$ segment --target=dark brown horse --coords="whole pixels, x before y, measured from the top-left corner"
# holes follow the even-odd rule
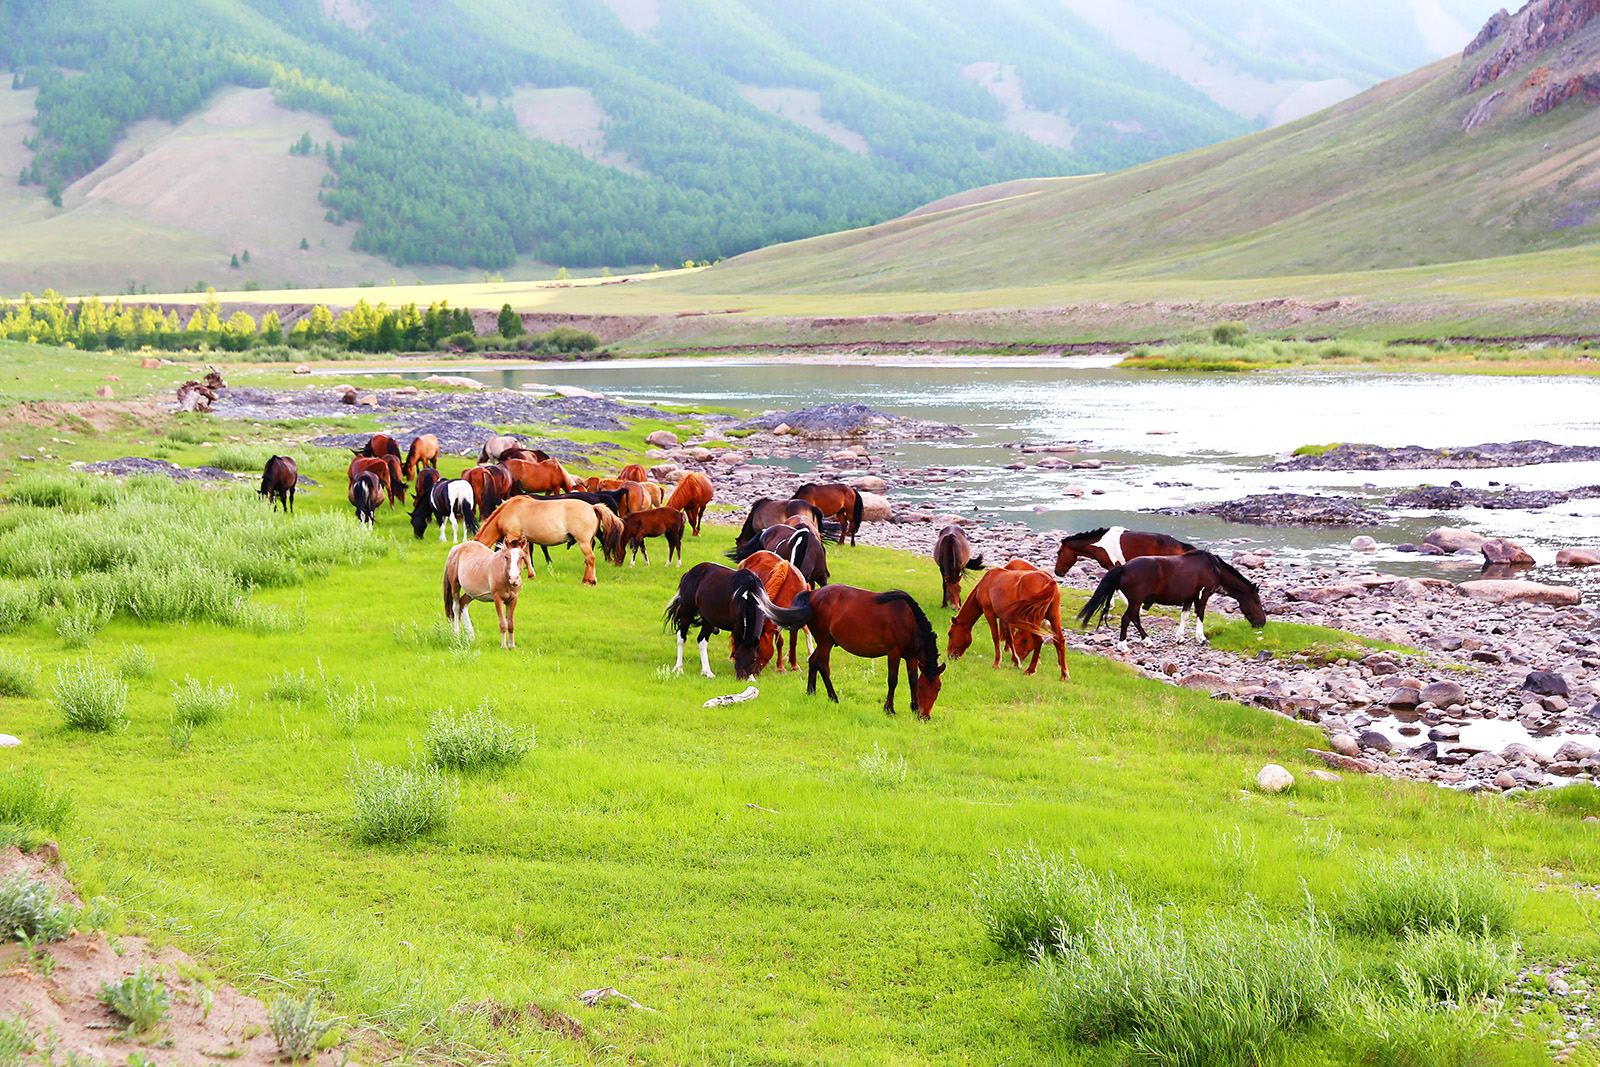
[[[933,552],[933,557],[940,570],[944,591],[941,607],[959,608],[961,604],[961,579],[963,570],[983,571],[982,555],[972,555],[970,541],[960,525],[951,524],[941,530]]]
[[[1176,638],[1182,642],[1191,607],[1197,613],[1196,638],[1204,641],[1203,623],[1207,601],[1217,589],[1235,599],[1249,623],[1259,630],[1267,620],[1256,586],[1217,555],[1199,550],[1179,556],[1143,556],[1108,571],[1077,618],[1087,626],[1098,611],[1102,625],[1111,610],[1113,595],[1120,590],[1129,603],[1122,618],[1119,639],[1125,650],[1129,625],[1135,626],[1142,638],[1148,638],[1139,616],[1141,609],[1156,604],[1183,607]]]
[[[372,473],[379,482],[384,491],[384,495],[390,499],[391,507],[393,506],[393,495],[391,467],[388,461],[389,457],[366,458],[358,457],[352,460],[347,470],[347,479],[352,485],[362,473]]]
[[[349,501],[355,509],[358,521],[369,527],[373,525],[377,508],[382,504],[385,496],[383,486],[376,472],[371,469],[359,473],[351,479],[348,494]]]
[[[1195,546],[1180,541],[1166,534],[1152,532],[1132,531],[1119,526],[1092,530],[1062,538],[1055,567],[1056,576],[1064,576],[1080,556],[1094,559],[1107,569],[1124,564],[1131,559],[1148,556],[1175,556],[1196,550]]]
[[[739,542],[747,541],[769,527],[782,524],[792,524],[793,520],[800,520],[807,523],[826,540],[838,543],[840,539],[840,529],[837,523],[829,522],[817,506],[807,501],[797,499],[779,500],[763,497],[753,503],[735,540]]]
[[[694,536],[699,537],[701,522],[707,506],[713,500],[713,486],[709,477],[702,472],[689,472],[680,481],[666,502],[665,506],[681,510],[692,528]]]
[[[804,484],[793,493],[794,498],[812,503],[825,515],[838,521],[841,527],[841,544],[844,536],[848,536],[853,547],[862,521],[864,502],[859,492],[853,487],[840,483]]]
[[[808,626],[817,644],[808,661],[808,694],[814,694],[819,673],[831,700],[839,702],[831,681],[830,656],[835,644],[857,657],[889,659],[888,691],[884,706],[886,713],[894,714],[894,697],[901,659],[906,662],[913,709],[926,721],[939,694],[944,666],[938,662],[937,638],[925,613],[907,592],[896,590],[878,593],[843,585],[832,585],[798,594],[788,609],[776,606],[761,590],[754,594],[764,614],[783,627]]]
[[[390,504],[392,508],[398,499],[399,504],[404,505],[409,488],[409,484],[404,473],[403,462],[399,454],[387,454],[381,458],[389,468],[390,478],[388,489],[390,493]]]
[[[389,455],[401,458],[403,453],[395,439],[389,435],[377,434],[372,436],[361,449],[351,449],[355,456],[367,458],[378,458]]]
[[[403,475],[408,478],[414,477],[420,466],[437,470],[437,461],[441,446],[436,436],[429,434],[414,437],[406,454],[403,467]]]
[[[631,567],[642,552],[647,566],[649,561],[644,538],[660,536],[666,539],[668,547],[667,563],[670,567],[674,554],[682,566],[682,545],[685,520],[683,513],[675,509],[662,507],[630,512],[623,520],[623,541],[632,551]],[[614,561],[619,567],[622,563],[619,558]]]
[[[477,505],[479,521],[484,521],[506,499],[512,495],[513,489],[510,473],[504,466],[496,465],[471,467],[463,472],[462,477],[472,488]]]
[[[808,524],[802,523],[794,526],[780,524],[768,528],[759,535],[737,545],[726,554],[731,560],[742,561],[758,551],[769,551],[787,560],[800,571],[811,586],[827,585],[830,579],[826,559],[826,552],[821,538]]]
[[[709,637],[722,629],[733,634],[735,677],[743,680],[760,673],[772,653],[769,645],[766,659],[761,656],[761,639],[765,622],[755,597],[762,594],[761,580],[752,571],[732,569],[713,562],[704,562],[684,573],[677,592],[665,608],[664,625],[677,632],[677,658],[673,673],[682,674],[683,650],[689,628],[700,625],[698,640],[704,678],[714,678],[708,655]]]
[[[258,494],[268,497],[270,503],[273,508],[281,501],[286,513],[292,513],[294,497],[298,479],[297,466],[291,457],[274,455],[265,464]]]

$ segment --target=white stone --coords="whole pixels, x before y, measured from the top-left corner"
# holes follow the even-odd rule
[[[21,745],[21,740],[14,736],[7,734],[0,734],[0,748],[16,747]]]
[[[677,435],[668,430],[658,430],[648,435],[645,440],[649,444],[661,448],[674,448],[678,446],[680,441]]]
[[[1350,546],[1352,550],[1363,552],[1371,552],[1377,549],[1377,542],[1372,537],[1365,535],[1361,535],[1351,539]]]
[[[1259,772],[1256,779],[1257,785],[1263,792],[1274,793],[1282,792],[1292,787],[1295,781],[1291,773],[1281,766],[1274,764],[1268,764]]]

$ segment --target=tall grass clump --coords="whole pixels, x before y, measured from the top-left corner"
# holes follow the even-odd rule
[[[1022,849],[995,851],[993,868],[973,875],[970,887],[978,920],[990,942],[1006,953],[1025,953],[1039,946],[1063,942],[1077,943],[1089,938],[1105,920],[1131,916],[1132,906],[1126,888],[1111,876],[1095,874],[1076,860],[1051,853],[1041,854],[1034,845]]]
[[[1468,1004],[1497,992],[1515,975],[1520,952],[1519,944],[1503,945],[1491,937],[1466,934],[1445,927],[1418,933],[1408,933],[1399,943],[1386,976],[1392,992],[1416,1001]]]
[[[123,644],[115,660],[114,667],[119,676],[125,679],[140,679],[149,677],[155,670],[155,658],[150,652],[141,646]]]
[[[9,768],[0,775],[0,824],[60,832],[68,827],[72,821],[74,806],[70,790],[54,788],[38,771],[31,768]]]
[[[1492,1002],[1470,1005],[1430,1002],[1418,984],[1398,995],[1371,984],[1353,983],[1338,991],[1329,1018],[1338,1039],[1348,1049],[1347,1062],[1380,1067],[1474,1067],[1487,1062],[1482,1049],[1504,1027],[1504,1009]]]
[[[58,902],[52,889],[43,882],[20,871],[12,880],[0,886],[0,940],[25,939],[35,942],[63,940],[70,934],[74,911]]]
[[[39,668],[38,663],[26,654],[5,649],[0,649],[0,696],[17,697],[31,697],[37,695]]]
[[[280,994],[274,997],[269,1010],[269,1021],[280,1055],[291,1060],[309,1059],[316,1054],[322,1041],[338,1024],[338,1018],[322,1018],[316,1010],[315,991],[308,992],[303,1002]]]
[[[109,732],[119,730],[127,725],[126,705],[128,694],[128,685],[109,670],[86,660],[72,660],[61,665],[56,673],[51,699],[61,714],[66,727],[93,732]]]
[[[431,714],[424,745],[427,761],[437,767],[464,772],[498,771],[521,763],[535,746],[533,727],[523,730],[495,719],[486,698],[475,708],[456,718],[451,708]]]
[[[1494,936],[1508,930],[1518,905],[1518,896],[1501,871],[1485,855],[1424,857],[1407,851],[1392,855],[1372,854],[1358,866],[1332,908],[1337,926],[1346,931],[1370,936],[1389,935],[1443,929]]]
[[[471,641],[465,630],[458,630],[450,623],[438,618],[425,625],[415,621],[395,624],[392,630],[395,641],[403,647],[439,651],[452,651],[470,649]]]
[[[356,757],[348,775],[354,801],[354,825],[357,839],[369,843],[398,844],[447,827],[453,805],[455,786],[435,765],[414,760],[410,766],[393,766]]]
[[[40,605],[38,589],[35,584],[12,580],[0,579],[0,633],[11,632],[31,622],[38,616]]]
[[[268,699],[281,700],[296,703],[307,703],[317,694],[317,683],[308,676],[304,668],[295,673],[286,668],[281,673],[268,676],[268,682],[265,695]]]
[[[875,741],[871,752],[864,753],[858,759],[858,765],[864,775],[872,784],[884,787],[897,787],[904,784],[908,776],[908,763],[904,756],[892,756]]]
[[[110,606],[97,603],[81,603],[77,606],[66,610],[58,615],[54,628],[64,647],[71,649],[88,648],[110,617]]]
[[[204,683],[186,674],[183,681],[176,686],[172,694],[175,714],[182,721],[195,726],[210,723],[232,709],[237,699],[237,692],[232,686]]]
[[[277,453],[269,447],[231,442],[217,447],[209,458],[210,465],[226,471],[261,471],[270,457]]]

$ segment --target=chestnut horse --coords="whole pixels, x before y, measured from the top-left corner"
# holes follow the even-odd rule
[[[347,478],[351,486],[362,473],[372,473],[379,482],[390,502],[393,507],[393,480],[390,466],[386,457],[366,458],[358,457],[352,460],[347,470]],[[378,503],[383,502],[380,497]]]
[[[292,513],[294,497],[298,480],[297,465],[291,457],[274,455],[265,463],[258,495],[266,496],[274,510],[281,500],[285,513]]]
[[[649,560],[644,538],[659,536],[665,537],[668,547],[668,566],[676,554],[680,568],[682,564],[682,545],[685,520],[683,513],[671,508],[654,508],[630,513],[623,519],[622,540],[632,551],[631,567],[641,552],[648,567]],[[622,559],[618,558],[613,561],[620,567]]]
[[[403,470],[403,462],[398,454],[389,454],[382,457],[383,462],[388,466],[390,474],[389,490],[391,494],[390,504],[392,508],[396,500],[403,506],[409,486]]]
[[[713,486],[709,477],[702,472],[689,472],[680,481],[666,502],[665,506],[681,510],[692,528],[694,537],[699,537],[701,522],[707,506],[713,499]]]
[[[369,527],[373,526],[376,510],[383,503],[385,495],[382,483],[374,471],[368,470],[357,474],[351,481],[348,492],[349,501],[355,508],[358,520],[364,525]]]
[[[1014,663],[1021,668],[1023,659],[1031,654],[1032,659],[1024,674],[1031,675],[1036,673],[1043,645],[1047,640],[1056,645],[1061,678],[1064,682],[1069,676],[1065,655],[1065,636],[1062,628],[1060,609],[1060,589],[1051,576],[1041,571],[1002,571],[997,573],[988,593],[990,607],[1001,629],[1007,634]]]
[[[513,447],[504,450],[500,456],[498,462],[503,462],[508,459],[522,459],[530,461],[542,461],[552,458],[541,449],[530,449],[523,447]]]
[[[836,523],[828,522],[820,509],[808,501],[796,499],[784,500],[762,497],[753,503],[736,540],[740,542],[747,541],[769,527],[782,524],[793,524],[793,520],[799,519],[807,523],[826,540],[840,543],[840,526]]]
[[[948,633],[946,654],[952,660],[961,658],[972,644],[974,626],[981,617],[988,623],[994,647],[994,667],[999,668],[1002,650],[1012,647],[1012,638],[1008,625],[1004,624],[996,612],[991,596],[1001,575],[1009,573],[1032,573],[1044,575],[1044,571],[1026,560],[1014,558],[1000,568],[988,570],[973,588],[952,621]]]
[[[941,530],[933,552],[933,557],[940,571],[943,582],[944,591],[941,607],[959,608],[961,604],[960,588],[963,570],[983,571],[982,555],[972,555],[970,541],[960,525],[951,524]]]
[[[403,467],[403,475],[408,478],[414,477],[420,465],[436,470],[440,447],[437,437],[430,434],[424,434],[413,438],[406,455]]]
[[[758,551],[766,550],[785,558],[803,574],[809,585],[820,586],[828,584],[830,577],[827,565],[825,549],[821,537],[807,524],[801,523],[795,526],[785,525],[770,526],[755,537],[736,546],[725,554],[732,560],[741,561]]]
[[[499,464],[486,467],[482,466],[467,468],[462,476],[472,489],[477,504],[480,521],[484,520],[507,498],[512,495],[512,482],[509,471]]]
[[[615,561],[623,552],[621,536],[622,523],[611,510],[603,505],[592,505],[580,500],[549,500],[520,496],[505,501],[483,522],[474,540],[489,547],[498,542],[522,541],[530,545],[579,547],[586,559],[582,584],[596,585],[595,561],[592,543],[599,537],[606,559]],[[531,566],[524,556],[524,566],[531,575]]]
[[[649,480],[648,471],[639,463],[629,463],[622,468],[617,477],[619,481],[634,481],[643,483]]]
[[[786,561],[774,554],[763,550],[748,557],[740,563],[740,569],[752,571],[757,574],[769,599],[779,607],[789,607],[796,596],[807,588],[804,577]],[[766,619],[761,640],[768,657],[776,650],[776,671],[784,672],[782,631],[770,620]],[[789,633],[789,669],[797,670],[798,628],[790,628]]]
[[[442,588],[446,618],[454,623],[457,635],[465,621],[469,642],[475,635],[467,610],[471,601],[492,601],[495,605],[503,649],[515,649],[514,614],[522,582],[522,559],[527,547],[516,540],[497,551],[469,539],[451,548],[447,555],[443,576]]]
[[[735,677],[743,680],[759,674],[772,654],[769,646],[764,657],[760,646],[765,622],[754,596],[762,593],[761,581],[754,572],[729,568],[713,562],[704,562],[684,573],[680,580],[678,590],[664,610],[664,625],[677,632],[677,658],[673,673],[682,674],[683,650],[689,629],[699,623],[698,643],[704,678],[715,678],[709,663],[708,648],[710,636],[721,629],[733,634]]]
[[[567,472],[558,460],[531,461],[519,459],[507,459],[503,464],[511,475],[514,491],[531,494],[550,494],[570,492],[582,488],[582,483]]]
[[[888,692],[883,708],[892,715],[901,659],[905,659],[913,709],[927,721],[939,692],[944,665],[938,662],[937,640],[926,614],[909,594],[898,589],[879,593],[843,585],[827,585],[820,589],[799,593],[788,608],[778,607],[759,588],[754,595],[763,613],[782,627],[808,626],[817,644],[808,661],[808,695],[815,693],[817,677],[820,673],[831,701],[839,702],[831,681],[830,656],[835,644],[854,655],[866,658],[889,657]]]
[[[396,440],[391,436],[380,434],[374,434],[362,448],[351,450],[355,456],[367,458],[380,458],[388,455],[392,455],[398,458],[402,456],[402,452]]]
[[[1121,590],[1129,603],[1121,621],[1119,642],[1126,651],[1128,627],[1132,624],[1143,638],[1148,639],[1140,617],[1141,608],[1159,604],[1183,607],[1177,631],[1177,641],[1183,640],[1191,607],[1196,611],[1196,639],[1205,641],[1203,625],[1207,601],[1218,589],[1235,600],[1252,627],[1259,629],[1267,623],[1258,588],[1224,560],[1210,552],[1197,550],[1178,556],[1143,556],[1108,571],[1077,618],[1087,627],[1097,611],[1102,625],[1110,612],[1113,594]]]
[[[1094,559],[1107,569],[1124,564],[1130,559],[1147,556],[1175,556],[1196,550],[1195,546],[1180,541],[1166,534],[1128,530],[1119,526],[1078,533],[1062,539],[1055,566],[1056,576],[1064,576],[1080,556]]]
[[[793,493],[793,498],[807,501],[815,505],[824,515],[834,518],[841,526],[841,544],[844,536],[848,536],[853,547],[862,521],[864,502],[859,492],[853,487],[840,483],[802,485]]]

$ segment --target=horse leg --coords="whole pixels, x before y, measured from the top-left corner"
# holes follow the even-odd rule
[[[1143,629],[1139,619],[1139,608],[1137,602],[1130,599],[1127,608],[1122,617],[1119,634],[1119,649],[1123,652],[1130,650],[1127,635],[1130,624],[1138,626],[1142,637]]]
[[[508,641],[508,622],[505,611],[505,606],[500,596],[496,596],[494,601],[503,650],[509,648]]]
[[[887,714],[893,716],[895,712],[893,701],[894,694],[898,681],[900,662],[900,657],[898,653],[890,653],[888,657],[888,690],[884,707]],[[914,703],[915,685],[913,681],[911,688]],[[908,662],[908,675],[911,667]]]
[[[1204,630],[1204,615],[1209,597],[1209,593],[1202,593],[1197,601],[1196,610],[1196,622],[1195,631],[1196,639],[1202,643],[1206,641]]]
[[[796,658],[799,630],[789,630],[789,667],[791,671],[798,671]],[[811,636],[808,628],[806,631],[809,641]]]
[[[712,632],[712,628],[706,625],[700,632],[698,639],[698,644],[702,666],[702,676],[709,679],[715,678],[709,663],[708,653],[709,637]]]
[[[681,675],[683,668],[683,654],[685,642],[687,634],[687,626],[677,631],[677,658],[672,672],[676,675]]]
[[[588,542],[578,544],[585,558],[585,570],[582,581],[583,585],[596,585],[595,558],[594,553]]]
[[[647,544],[644,538],[641,538],[638,544],[638,550],[643,556],[646,567],[650,565],[648,554]]]
[[[457,611],[459,620],[465,623],[469,643],[475,639],[475,633],[470,619],[469,608],[471,598],[463,593],[459,598]]]
[[[1066,681],[1069,676],[1066,660],[1066,643],[1060,615],[1059,592],[1049,612],[1049,619],[1057,649],[1062,681]]]
[[[998,669],[1000,665],[1002,645],[1001,629],[996,616],[987,609],[984,609],[984,617],[988,624],[991,632],[991,638],[994,645],[994,657],[993,668]]]
[[[821,674],[829,699],[838,704],[838,698],[831,681],[830,660],[832,642],[824,638],[810,657],[808,663],[810,670],[808,689],[808,695],[814,694],[817,676]]]
[[[1176,636],[1176,640],[1179,644],[1183,642],[1187,628],[1189,615],[1189,605],[1185,604],[1182,608],[1179,622],[1177,627]]]

